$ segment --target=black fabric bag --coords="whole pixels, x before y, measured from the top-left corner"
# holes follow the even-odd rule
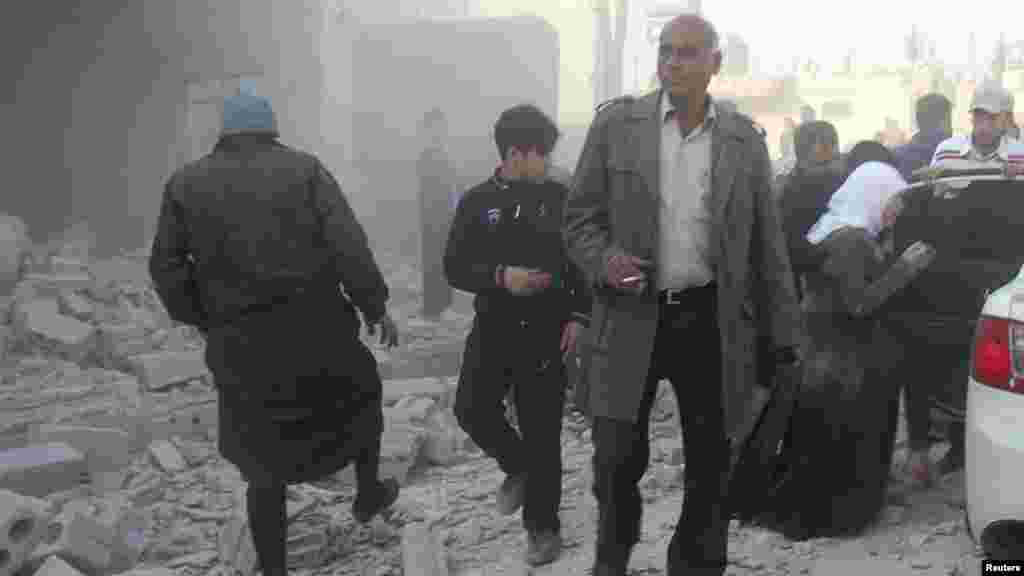
[[[782,467],[782,447],[789,431],[796,401],[800,388],[802,369],[798,366],[777,370],[774,375],[769,399],[749,437],[739,448],[739,454],[731,474],[729,492],[733,516],[744,522],[751,522],[767,510],[767,505],[772,501],[777,482],[778,473]]]

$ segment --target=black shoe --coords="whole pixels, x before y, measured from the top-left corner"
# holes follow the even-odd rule
[[[524,474],[513,475],[507,476],[500,486],[497,496],[497,504],[499,513],[505,516],[512,515],[522,507],[525,495],[525,483],[526,479]]]
[[[352,506],[352,513],[357,522],[361,524],[367,523],[377,515],[386,510],[397,500],[400,490],[398,482],[393,477],[379,482],[371,494],[365,494],[360,492]]]
[[[625,566],[615,566],[595,562],[594,566],[590,569],[589,576],[627,576],[627,570]]]
[[[549,564],[557,560],[561,553],[562,545],[561,537],[558,531],[542,531],[527,534],[527,541],[526,562],[530,565],[535,567]]]

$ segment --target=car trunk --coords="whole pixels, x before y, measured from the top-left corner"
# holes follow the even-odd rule
[[[968,187],[953,191],[941,183],[914,188],[908,195],[905,209],[895,224],[894,235],[897,250],[901,251],[915,241],[921,240],[937,248],[936,261],[903,291],[886,304],[884,311],[888,318],[901,322],[908,334],[924,343],[928,351],[928,362],[921,362],[919,377],[935,383],[932,392],[936,407],[954,419],[961,418],[965,407],[970,354],[975,322],[989,293],[1014,278],[1024,262],[1024,244],[1015,236],[1024,230],[1024,183],[1001,180],[974,180]]]

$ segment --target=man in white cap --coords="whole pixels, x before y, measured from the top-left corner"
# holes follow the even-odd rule
[[[931,167],[944,169],[995,168],[1005,168],[1009,177],[1024,173],[1024,145],[1007,134],[1007,116],[1013,113],[1013,99],[1009,92],[997,83],[985,83],[978,87],[973,97],[970,108],[972,127],[971,134],[953,136],[939,144],[932,158]]]

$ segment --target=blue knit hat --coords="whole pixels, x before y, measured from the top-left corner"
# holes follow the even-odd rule
[[[224,99],[223,114],[222,135],[229,135],[251,133],[262,133],[277,136],[278,132],[276,118],[269,99],[254,94],[251,90],[246,89]]]

